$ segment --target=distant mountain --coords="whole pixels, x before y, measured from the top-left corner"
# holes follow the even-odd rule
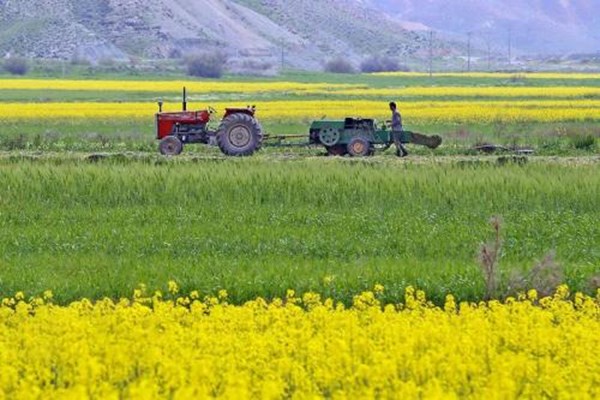
[[[6,54],[20,54],[33,57],[70,59],[83,58],[96,62],[103,59],[152,58],[178,57],[202,51],[222,50],[239,67],[261,63],[311,69],[321,68],[324,62],[339,54],[357,63],[368,54],[388,54],[404,57],[422,54],[427,38],[423,33],[405,29],[399,20],[354,0],[300,0],[296,1],[278,0],[6,0],[0,0],[0,57]]]
[[[468,32],[472,32],[472,37],[481,44],[487,41],[497,49],[508,46],[509,37],[514,48],[526,53],[589,53],[600,52],[600,1],[595,0],[419,0],[357,0],[361,5],[380,10],[409,25],[432,29],[465,37]]]

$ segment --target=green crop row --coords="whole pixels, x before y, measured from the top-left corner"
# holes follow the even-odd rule
[[[505,282],[513,273],[523,273],[553,249],[558,263],[564,267],[565,278],[572,288],[591,291],[590,281],[600,273],[600,177],[598,164],[537,163],[513,164],[446,162],[409,163],[394,160],[294,159],[261,156],[253,159],[193,158],[112,159],[91,163],[73,158],[35,161],[0,159],[0,298],[21,290],[33,295],[51,288],[62,303],[82,297],[127,296],[139,282],[157,288],[174,278],[184,290],[199,289],[209,294],[226,288],[235,303],[260,296],[282,296],[288,288],[304,291],[313,290],[349,303],[352,295],[380,283],[386,287],[387,301],[399,301],[407,284],[423,288],[436,302],[452,291],[460,300],[477,300],[485,295],[485,284],[477,259],[478,248],[493,236],[488,221],[494,215],[502,216],[501,274]]]
[[[13,151],[17,150],[36,151],[114,152],[131,151],[150,153],[157,153],[158,143],[156,136],[153,117],[146,119],[130,119],[120,118],[109,120],[104,119],[43,121],[39,120],[8,122],[4,124],[0,136],[0,151]],[[433,151],[420,146],[408,145],[412,154],[442,155],[473,154],[472,147],[477,144],[492,143],[510,148],[514,146],[532,148],[539,155],[557,155],[564,156],[598,154],[600,131],[596,123],[522,123],[508,124],[504,123],[471,125],[452,124],[440,125],[423,125],[413,124],[407,121],[407,127],[411,130],[428,134],[437,134],[443,137],[442,146]],[[288,120],[263,121],[263,127],[266,133],[280,135],[292,134],[301,136],[285,143],[296,143],[307,142],[310,121]],[[309,150],[288,148],[284,150],[270,147],[268,139],[261,152],[266,153],[324,154],[324,147],[313,147]],[[200,145],[187,145],[184,152],[190,154],[219,154],[218,149]],[[393,155],[394,151],[390,150],[386,154]],[[214,123],[212,128],[216,129],[218,123]]]

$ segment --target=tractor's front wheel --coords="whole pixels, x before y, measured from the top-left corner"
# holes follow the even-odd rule
[[[222,120],[217,132],[217,142],[219,147],[224,154],[232,156],[247,156],[251,155],[261,147],[263,137],[261,127],[256,119],[249,115],[241,113],[236,113],[228,116]]]
[[[168,136],[164,138],[159,142],[159,150],[161,154],[169,156],[179,155],[183,149],[183,144],[180,139],[175,136]]]

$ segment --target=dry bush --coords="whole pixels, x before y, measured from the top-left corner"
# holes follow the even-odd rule
[[[223,53],[217,52],[207,53],[195,55],[187,58],[186,62],[188,73],[188,75],[192,76],[210,78],[219,78],[223,75],[225,64],[227,60],[226,56]]]
[[[514,272],[509,281],[507,289],[508,294],[515,295],[519,293],[523,293],[531,289],[535,289],[540,297],[549,296],[556,292],[557,287],[564,283],[565,276],[563,267],[555,261],[555,251],[549,251],[543,259],[530,270],[524,273],[520,273]]]
[[[589,279],[588,286],[589,291],[592,292],[592,293],[597,291],[600,290],[600,275],[595,275],[597,276],[594,276]]]
[[[502,244],[501,234],[502,220],[500,216],[494,216],[489,221],[494,231],[494,239],[490,242],[481,246],[479,253],[479,263],[486,287],[485,299],[488,300],[497,296],[498,292],[500,278],[499,269],[499,260]]]
[[[16,75],[24,75],[28,72],[29,68],[28,63],[26,59],[21,57],[11,57],[4,60],[3,66],[4,70],[5,70],[11,74]]]
[[[405,72],[409,72],[410,70],[408,67],[399,63],[398,60],[390,57],[380,57],[374,56],[366,59],[362,62],[360,67],[361,71],[365,73],[382,72],[395,72],[400,71]]]
[[[341,57],[338,57],[328,61],[325,65],[324,70],[331,73],[352,74],[356,72],[353,66],[350,62],[345,59]]]
[[[479,253],[479,263],[485,284],[486,288],[485,299],[487,300],[526,292],[531,289],[535,289],[540,297],[549,296],[556,292],[557,287],[565,282],[564,268],[555,259],[555,251],[548,252],[545,257],[528,271],[524,272],[513,272],[501,294],[501,279],[499,265],[499,260],[501,255],[502,243],[501,231],[502,229],[502,221],[500,217],[494,216],[489,220],[494,232],[494,239],[488,243],[481,246]],[[597,284],[600,288],[600,275],[596,281],[591,280],[590,285]]]

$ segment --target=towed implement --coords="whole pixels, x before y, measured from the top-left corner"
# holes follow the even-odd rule
[[[186,91],[184,87],[183,92],[182,112],[162,112],[162,102],[158,103],[159,111],[156,115],[156,130],[160,153],[164,155],[177,155],[182,152],[184,145],[191,143],[199,143],[218,146],[225,155],[234,156],[248,156],[260,149],[263,144],[271,146],[307,146],[314,145],[323,146],[329,155],[360,157],[373,155],[377,151],[384,151],[394,144],[394,134],[385,123],[379,126],[375,119],[349,118],[338,120],[318,120],[311,123],[308,135],[273,135],[265,134],[256,116],[256,108],[252,106],[241,108],[226,108],[225,113],[216,130],[211,130],[208,125],[215,110],[210,107],[205,110],[187,111]],[[429,136],[414,132],[405,131],[398,133],[396,139],[403,143],[413,143],[435,149],[441,144],[442,140],[439,136]],[[285,143],[285,141],[294,138],[303,138],[309,141],[301,143]]]
[[[349,155],[355,157],[362,157],[372,155],[378,150],[387,150],[394,142],[394,134],[385,123],[378,127],[375,119],[346,118],[342,120],[321,120],[315,121],[311,124],[309,136],[309,143],[324,146],[329,155]],[[438,147],[443,140],[438,136],[428,136],[415,132],[403,131],[398,133],[400,142],[423,145],[433,149]]]

